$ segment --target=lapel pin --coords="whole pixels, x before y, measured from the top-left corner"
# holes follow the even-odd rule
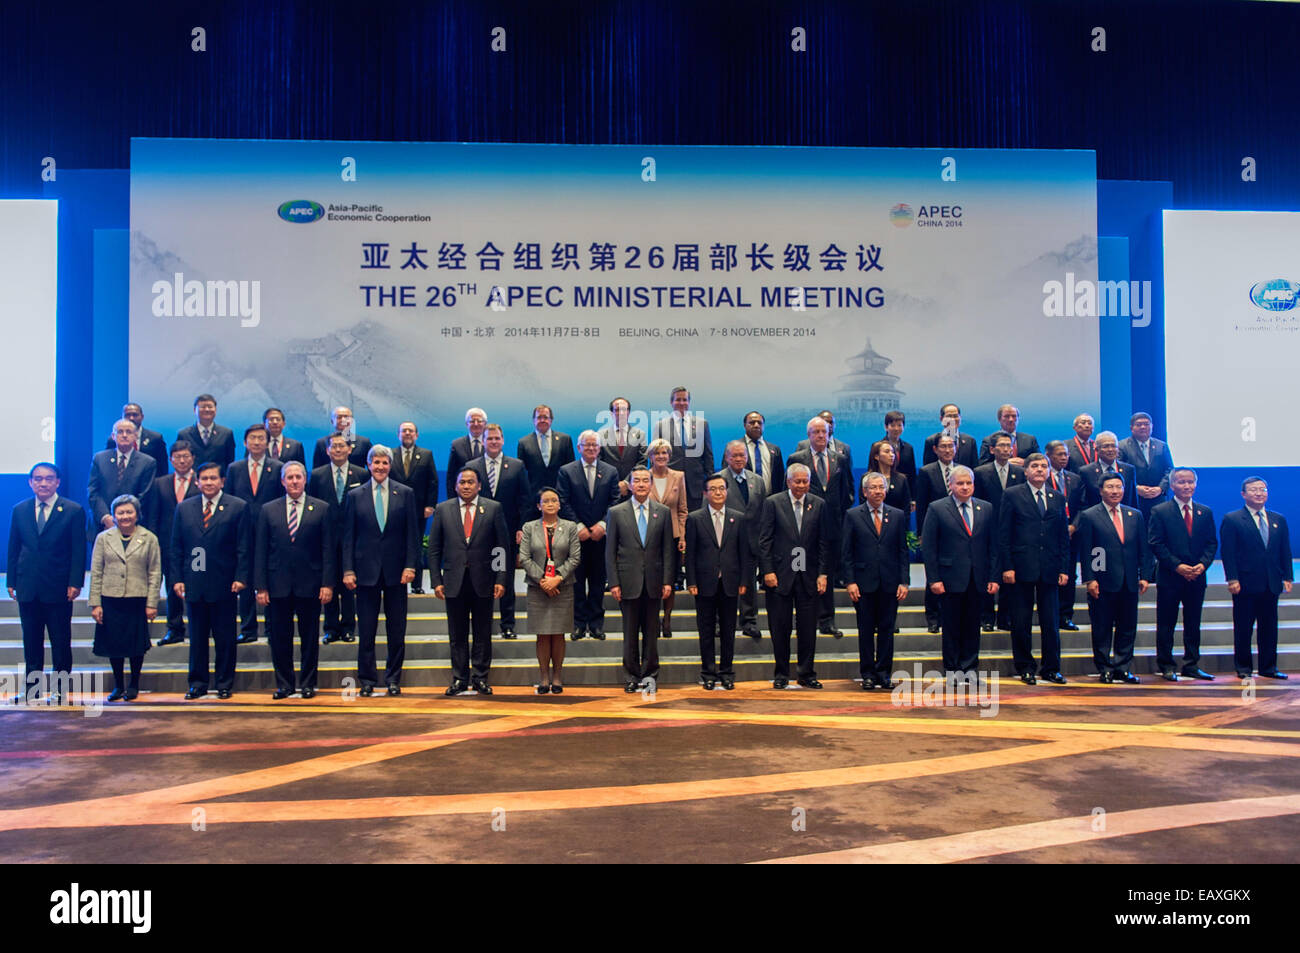
[[[59,513],[63,511],[63,507],[62,505],[58,505],[57,507],[56,505],[56,509]]]
[[[314,509],[314,505],[310,504],[307,507],[308,511],[313,511]]]
[[[218,506],[218,511],[223,511],[224,509],[224,504]]]

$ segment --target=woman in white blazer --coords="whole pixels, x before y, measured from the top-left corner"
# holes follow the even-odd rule
[[[109,659],[115,678],[114,688],[107,700],[131,700],[137,697],[143,657],[149,646],[148,623],[156,617],[162,574],[160,549],[157,536],[139,524],[141,502],[133,495],[122,495],[112,501],[113,526],[100,533],[96,538],[92,555],[89,605],[96,624],[93,654]],[[131,671],[129,684],[124,678],[124,661],[130,659]]]
[[[538,504],[542,518],[527,523],[522,527],[518,563],[527,579],[527,609],[529,626],[536,634],[536,649],[541,677],[536,689],[537,694],[559,694],[563,691],[561,671],[566,649],[564,632],[572,620],[574,601],[573,577],[581,557],[577,523],[559,518],[560,503],[558,492],[547,486],[538,493]]]

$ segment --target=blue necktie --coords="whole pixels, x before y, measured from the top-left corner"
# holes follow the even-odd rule
[[[641,544],[644,547],[646,541],[647,527],[644,504],[638,505],[638,526]]]
[[[336,468],[335,487],[337,500],[341,505],[344,496],[345,484],[343,473],[341,469]]]
[[[684,415],[679,421],[680,444],[683,448],[686,446],[686,442],[684,426]]]
[[[375,509],[377,522],[381,532],[385,530],[386,516],[384,502],[384,495],[382,485],[377,485],[375,492]]]
[[[1265,548],[1267,548],[1269,536],[1267,524],[1260,510],[1256,515],[1257,522],[1262,540]]]
[[[763,472],[762,465],[762,449],[760,443],[754,442],[754,468],[757,475],[762,476]]]
[[[40,506],[36,524],[37,524],[38,534],[43,533],[46,525],[47,515],[46,517],[47,509],[49,504],[42,502]]]

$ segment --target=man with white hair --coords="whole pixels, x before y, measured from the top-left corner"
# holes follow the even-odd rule
[[[618,470],[600,459],[600,441],[597,432],[588,428],[579,435],[579,459],[560,467],[557,489],[561,505],[560,517],[578,523],[581,559],[574,577],[574,628],[571,638],[575,641],[586,635],[604,641],[604,592],[606,581],[606,514],[620,500]]]
[[[838,571],[840,538],[844,516],[853,504],[854,494],[852,462],[831,445],[831,426],[822,414],[810,419],[807,424],[808,446],[795,451],[787,460],[787,473],[790,464],[799,463],[808,467],[810,472],[810,492],[826,502],[825,527],[828,536],[829,558],[824,570],[828,576],[828,585],[819,598],[818,628],[821,633],[841,638],[842,632],[835,623],[834,588]]]
[[[470,407],[465,414],[466,435],[455,439],[451,444],[446,475],[447,499],[453,499],[457,497],[456,483],[460,472],[470,461],[483,455],[486,448],[485,432],[488,424],[486,411],[479,407]]]
[[[113,517],[110,502],[120,495],[131,495],[143,500],[147,495],[156,474],[155,460],[137,449],[137,428],[131,420],[123,417],[114,424],[115,449],[100,451],[93,456],[88,483],[88,501],[92,519],[97,532],[113,525]]]
[[[372,444],[368,437],[356,435],[354,417],[351,408],[342,405],[334,408],[331,417],[333,428],[332,432],[318,439],[315,446],[313,458],[313,468],[324,466],[330,462],[328,451],[329,439],[336,433],[346,435],[349,445],[349,462],[358,466],[366,466]]]

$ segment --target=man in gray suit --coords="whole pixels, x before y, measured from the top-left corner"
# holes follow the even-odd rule
[[[756,543],[760,518],[766,493],[765,481],[748,467],[749,454],[746,442],[738,439],[729,442],[724,451],[725,468],[720,472],[726,481],[727,493],[726,506],[743,511],[748,525],[746,533],[750,550],[749,557],[751,571],[739,599],[740,622],[742,634],[757,640],[762,636],[757,620],[757,562]]]
[[[649,471],[641,466],[630,473],[631,499],[610,508],[608,516],[606,556],[606,574],[613,597],[619,602],[624,626],[624,665],[628,680],[624,690],[632,694],[643,687],[654,693],[659,670],[657,645],[660,603],[671,594],[676,547],[672,532],[671,512],[666,506],[649,499],[652,479]]]

